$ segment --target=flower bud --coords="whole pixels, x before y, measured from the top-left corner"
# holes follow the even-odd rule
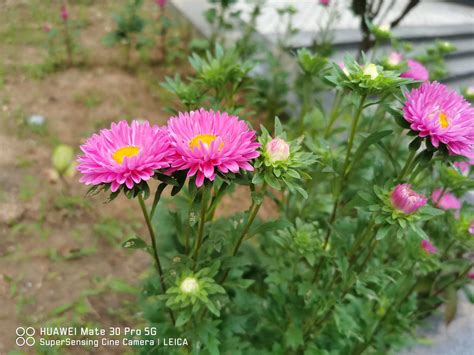
[[[421,243],[421,247],[425,250],[427,254],[433,254],[437,253],[437,248],[432,245],[428,240],[422,240]]]
[[[63,176],[68,170],[73,162],[74,157],[74,153],[73,148],[67,145],[61,144],[54,149],[52,157],[52,163],[54,168],[58,173],[59,175]]]
[[[402,55],[399,53],[394,51],[390,53],[388,57],[388,64],[392,66],[396,66],[400,64],[402,60]]]
[[[414,212],[427,203],[427,198],[423,195],[417,193],[411,189],[411,185],[407,184],[398,184],[392,192],[390,197],[392,204],[397,210],[401,211],[406,214],[410,214]]]
[[[162,9],[164,9],[164,8],[166,5],[168,1],[169,0],[156,0],[155,2],[157,6],[158,6]]]
[[[61,7],[60,12],[61,17],[63,21],[67,21],[69,17],[69,15],[68,11],[66,7],[67,6],[63,4]]]
[[[285,161],[289,158],[290,152],[290,148],[288,144],[282,139],[277,137],[269,141],[266,145],[266,152],[268,156],[269,161],[272,163],[283,161]]]
[[[474,96],[474,86],[469,86],[466,90],[466,94],[469,96]]]
[[[188,294],[195,293],[197,292],[199,288],[199,284],[197,279],[193,277],[187,277],[181,282],[180,287],[180,289],[183,293]]]
[[[440,44],[441,49],[448,52],[451,51],[455,50],[455,48],[453,44],[447,41],[442,41]]]
[[[363,74],[369,76],[373,80],[377,78],[379,74],[377,70],[377,68],[375,64],[371,63],[364,67]]]
[[[379,26],[378,27],[377,29],[380,33],[388,35],[390,34],[390,25],[386,24],[384,24]]]
[[[43,32],[48,33],[51,31],[51,26],[47,23],[45,23],[43,27]]]

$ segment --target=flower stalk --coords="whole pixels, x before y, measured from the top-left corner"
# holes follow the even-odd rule
[[[164,279],[164,275],[160,260],[156,243],[156,238],[154,230],[152,225],[150,219],[145,203],[141,194],[138,194],[138,198],[139,204],[143,214],[148,230],[152,245],[152,254],[155,261],[156,266],[159,276],[160,282],[162,289],[164,295],[167,289],[165,283]],[[172,310],[168,308],[168,311],[173,324],[175,324],[175,318]]]
[[[353,144],[359,121],[362,113],[367,95],[363,94],[360,99],[359,104],[354,117],[349,138],[348,139],[348,144],[345,158],[343,168],[341,172],[341,176],[337,188],[331,215],[328,224],[328,228],[326,236],[323,245],[323,250],[325,250],[329,241],[331,234],[332,230],[332,226],[335,220],[337,215],[337,211],[343,186],[344,186],[348,171]],[[324,263],[325,258],[326,257],[322,256],[315,270],[313,278],[313,284],[318,279],[319,273],[321,268]]]

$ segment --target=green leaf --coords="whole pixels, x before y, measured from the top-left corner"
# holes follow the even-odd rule
[[[192,314],[188,309],[184,309],[186,310],[181,311],[178,316],[176,320],[175,326],[178,327],[180,327],[187,323],[190,319]]]
[[[179,186],[180,185],[176,179],[171,176],[157,172],[156,172],[154,176],[155,177],[159,180],[169,185],[175,186]]]
[[[410,129],[410,123],[404,119],[403,114],[399,111],[393,109],[387,105],[385,105],[384,108],[386,111],[390,113],[395,120],[396,123],[401,127],[405,129]]]
[[[153,219],[154,214],[156,210],[156,208],[161,197],[162,193],[164,190],[168,185],[167,184],[163,182],[164,183],[159,184],[156,190],[152,206],[150,213],[150,219]]]
[[[252,182],[254,185],[258,185],[263,183],[264,179],[264,177],[262,173],[257,171],[254,175],[252,179]]]
[[[449,325],[455,317],[457,312],[457,306],[458,302],[457,291],[453,286],[447,288],[446,293],[446,298],[444,314],[444,319],[445,325]]]
[[[264,176],[265,182],[271,187],[277,190],[280,190],[280,184],[279,182],[272,172],[269,172],[267,171]]]
[[[283,229],[290,228],[292,225],[288,220],[284,219],[277,219],[279,220],[269,221],[261,224],[257,226],[252,226],[252,227],[249,232],[248,235],[247,239],[252,237],[258,234],[263,234],[271,232],[275,232]]]
[[[353,157],[353,161],[352,164],[356,163],[359,159],[361,159],[371,145],[376,143],[378,142],[383,138],[389,135],[394,131],[390,130],[385,130],[383,131],[375,132],[364,139],[364,140],[360,145],[356,151]]]
[[[429,238],[425,232],[417,225],[415,224],[411,224],[410,226],[413,231],[420,237],[423,239],[424,239],[428,240]]]
[[[417,137],[412,140],[409,145],[409,150],[413,151],[417,151],[420,147],[423,140],[423,139],[417,136]]]
[[[293,323],[290,323],[285,333],[285,342],[289,348],[294,349],[296,349],[304,343],[303,338],[302,327],[297,325]]]
[[[376,240],[381,240],[385,238],[389,233],[391,231],[392,227],[391,225],[384,225],[377,231]]]
[[[275,136],[278,137],[280,137],[283,133],[283,129],[280,121],[278,117],[276,116],[275,115],[274,124]]]
[[[124,248],[131,249],[148,249],[148,246],[144,240],[138,237],[134,237],[127,240],[122,243],[122,247]]]
[[[174,196],[180,192],[185,183],[186,179],[186,171],[178,171],[180,172],[176,172],[175,175],[178,185],[177,185],[173,187],[171,192],[171,196]]]
[[[445,214],[445,211],[441,209],[435,208],[429,205],[425,205],[425,206],[421,208],[418,214],[421,218],[421,220],[428,220],[441,215]]]
[[[107,284],[109,288],[117,292],[122,293],[132,294],[136,294],[140,291],[139,290],[138,288],[132,286],[128,283],[119,279],[111,279]]]
[[[220,316],[220,312],[216,305],[211,301],[210,301],[206,303],[207,307],[211,313],[218,317]]]

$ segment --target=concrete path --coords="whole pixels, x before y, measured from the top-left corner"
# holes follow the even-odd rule
[[[460,300],[456,317],[450,325],[446,327],[443,320],[442,310],[428,319],[424,325],[418,330],[420,337],[428,338],[430,345],[425,345],[418,344],[399,353],[401,355],[474,355],[474,305],[469,303],[462,292],[459,292]]]

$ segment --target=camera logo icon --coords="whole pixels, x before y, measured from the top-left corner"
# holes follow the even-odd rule
[[[36,330],[32,327],[19,327],[17,328],[16,329],[16,334],[17,336],[16,341],[16,345],[20,347],[27,346],[32,347],[35,343],[34,335]]]

